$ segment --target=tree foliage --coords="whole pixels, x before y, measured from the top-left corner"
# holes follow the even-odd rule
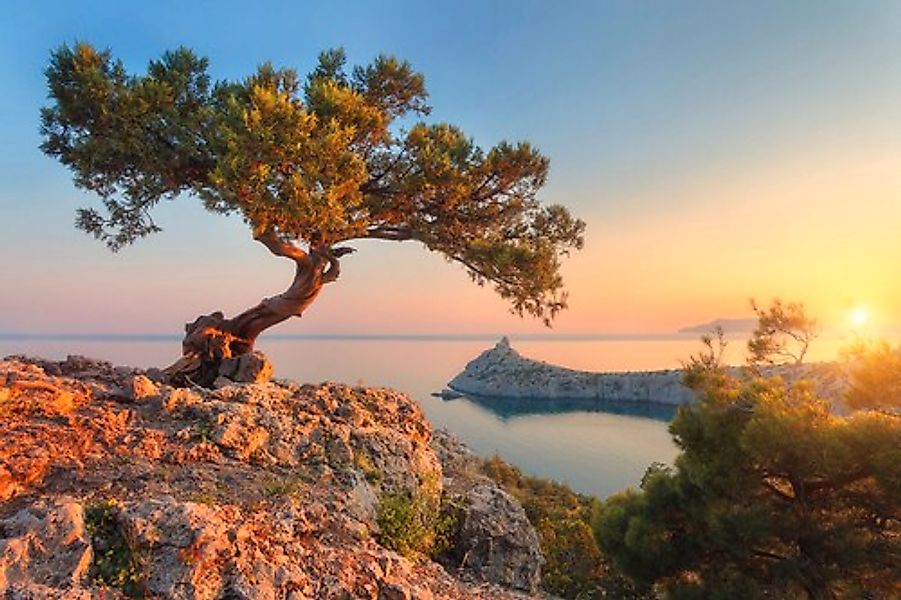
[[[597,499],[576,493],[564,484],[522,474],[520,470],[495,456],[484,461],[481,469],[521,503],[529,520],[538,534],[545,562],[542,566],[542,589],[555,596],[570,599],[611,598],[640,600],[652,597],[646,590],[633,584],[610,566],[600,550],[593,534],[591,521],[599,503]]]
[[[777,298],[765,309],[758,306],[755,300],[751,300],[751,306],[758,318],[758,324],[748,343],[750,358],[749,362],[754,365],[779,363],[789,361],[796,364],[802,363],[812,340],[818,336],[818,323],[805,314],[803,303],[784,303]]]
[[[725,351],[728,345],[723,328],[717,325],[711,333],[702,335],[701,340],[703,347],[701,351],[682,363],[683,371],[683,384],[692,389],[699,389],[709,385],[721,382],[727,377],[727,371],[723,361]]]
[[[874,409],[898,413],[901,409],[901,347],[892,347],[886,340],[872,342],[858,341],[845,351],[846,357],[850,364],[849,386],[845,394],[845,402],[851,409]]]
[[[500,143],[484,151],[456,125],[421,121],[430,111],[423,77],[406,62],[382,55],[369,64],[348,69],[343,50],[324,51],[310,74],[302,78],[295,71],[265,64],[245,80],[211,82],[207,61],[184,47],[165,53],[140,75],[131,74],[110,53],[83,43],[53,51],[46,73],[51,103],[42,112],[43,151],[73,170],[75,184],[100,196],[104,207],[80,209],[76,225],[116,250],[160,229],[150,214],[159,201],[187,194],[200,198],[210,212],[241,215],[256,237],[272,249],[279,244],[298,242],[300,250],[279,248],[279,255],[295,257],[301,251],[332,260],[343,253],[335,245],[355,239],[414,240],[462,265],[478,284],[492,284],[518,314],[528,313],[548,321],[567,304],[558,262],[572,249],[581,248],[584,225],[560,205],[542,206],[535,197],[547,178],[548,160],[528,143]]]
[[[875,411],[858,411],[846,417],[837,416],[803,384],[790,386],[777,379],[734,379],[720,374],[703,386],[697,403],[681,408],[670,429],[682,451],[673,468],[650,468],[639,491],[627,491],[608,500],[594,526],[601,548],[619,569],[638,582],[660,586],[674,597],[695,598],[862,598],[869,594],[898,595],[901,549],[901,419]]]

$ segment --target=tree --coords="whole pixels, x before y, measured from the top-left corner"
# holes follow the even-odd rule
[[[701,341],[704,348],[697,354],[690,356],[688,360],[682,362],[683,372],[683,382],[685,386],[694,389],[699,389],[716,382],[722,382],[728,375],[728,371],[723,359],[728,343],[726,339],[724,329],[720,326],[715,326],[712,332],[701,336]]]
[[[817,321],[806,316],[803,303],[784,303],[777,298],[773,301],[768,309],[761,309],[753,298],[750,303],[758,318],[758,324],[748,343],[751,365],[774,364],[788,360],[797,365],[802,363],[812,340],[818,336],[818,326]]]
[[[700,396],[695,404],[681,408],[670,429],[682,451],[673,467],[650,468],[639,491],[630,490],[607,500],[593,526],[601,548],[617,567],[639,583],[657,586],[674,598],[841,598],[896,597],[899,592],[898,566],[901,562],[901,418],[876,411],[858,411],[844,418],[830,413],[828,403],[813,396],[806,385],[790,386],[778,379],[731,378],[712,368],[712,379],[699,387]]]
[[[849,363],[849,384],[844,396],[846,404],[853,409],[873,409],[898,413],[901,409],[901,347],[892,347],[887,341],[867,342],[860,340],[849,347],[844,353]]]
[[[325,285],[338,280],[341,258],[354,250],[343,243],[363,239],[418,242],[462,266],[478,285],[491,284],[516,313],[533,315],[549,323],[567,303],[559,270],[561,257],[582,246],[584,225],[560,205],[542,206],[536,196],[546,179],[549,161],[528,143],[500,143],[485,152],[454,125],[416,121],[430,112],[423,76],[393,57],[380,56],[371,63],[348,70],[343,50],[324,51],[312,72],[302,80],[295,71],[265,64],[243,81],[210,82],[205,59],[182,47],[150,62],[146,75],[131,75],[110,53],[83,43],[54,50],[46,73],[51,104],[42,110],[42,150],[72,170],[75,184],[100,196],[104,210],[79,209],[76,226],[105,242],[114,251],[159,230],[150,211],[160,200],[193,194],[213,213],[241,215],[255,239],[273,254],[296,263],[295,276],[288,289],[229,319],[217,311],[187,324],[180,372],[205,385],[214,378],[221,360],[251,351],[260,332],[308,309]]]

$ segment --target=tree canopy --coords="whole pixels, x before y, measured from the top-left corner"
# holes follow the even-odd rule
[[[762,308],[752,299],[750,303],[758,318],[758,324],[748,342],[748,347],[751,365],[772,364],[789,361],[795,364],[801,364],[804,360],[810,344],[819,334],[817,321],[807,316],[803,304],[794,302],[784,303],[778,298],[773,300],[769,308]]]
[[[653,585],[675,598],[844,598],[895,597],[899,592],[898,566],[901,562],[901,418],[875,410],[860,410],[843,417],[832,412],[828,402],[816,397],[805,382],[790,385],[778,378],[732,377],[711,352],[712,343],[707,343],[707,352],[687,364],[687,380],[700,394],[696,403],[682,407],[669,428],[682,451],[672,468],[658,465],[649,469],[640,488],[609,498],[594,522],[596,536],[605,554],[619,569],[639,583]],[[849,395],[859,398],[857,405],[898,406],[897,387],[881,387],[886,371],[872,365],[886,356],[879,353],[868,355],[864,375],[856,377]]]
[[[413,240],[461,265],[478,284],[491,284],[516,312],[550,321],[567,303],[559,270],[561,257],[582,246],[584,224],[559,205],[541,206],[536,195],[547,179],[548,159],[527,142],[502,142],[484,151],[456,125],[424,122],[430,110],[423,76],[407,62],[381,55],[367,65],[349,68],[342,49],[325,51],[306,78],[293,70],[265,64],[243,81],[211,81],[207,61],[186,48],[166,52],[140,75],[130,74],[110,52],[82,43],[54,50],[46,74],[51,102],[42,112],[42,150],[71,169],[76,185],[100,195],[103,207],[78,210],[77,226],[106,243],[114,251],[160,229],[150,211],[162,200],[188,194],[198,197],[211,212],[241,215],[257,239],[278,255],[294,259],[311,258],[327,282],[337,278],[337,258],[349,251],[337,245],[356,239]]]
[[[874,409],[901,414],[901,346],[894,347],[885,340],[873,341],[858,340],[845,350],[846,357],[850,363],[849,386],[845,396],[845,402],[851,409]]]

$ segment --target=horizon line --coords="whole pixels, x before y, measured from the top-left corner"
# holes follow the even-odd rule
[[[682,338],[695,334],[675,332],[623,333],[504,333],[496,332],[462,334],[458,333],[351,333],[326,332],[325,333],[277,334],[261,335],[260,340],[280,341],[297,340],[457,340],[498,340],[503,337],[522,340],[547,340],[554,339],[567,340],[590,339],[659,339],[667,337]],[[135,332],[123,333],[95,333],[83,332],[67,333],[45,332],[0,332],[0,339],[13,340],[90,340],[113,341],[119,340],[166,341],[182,339],[184,334]]]
[[[273,334],[261,336],[260,341],[378,341],[382,340],[413,341],[479,341],[498,340],[504,337],[521,341],[648,341],[698,339],[701,332],[669,332],[625,333],[474,333],[468,334],[434,333],[415,334],[409,333],[320,333],[298,334]],[[0,331],[0,340],[71,341],[139,341],[150,342],[177,341],[183,338],[183,334],[175,333],[100,333],[4,332]],[[727,338],[732,337],[744,338],[750,335],[751,331],[734,331],[725,333]],[[835,331],[822,333],[821,338],[844,337],[845,333]],[[885,332],[889,336],[897,335],[901,332]]]

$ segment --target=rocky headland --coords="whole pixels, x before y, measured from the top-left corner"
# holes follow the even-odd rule
[[[153,380],[157,374],[77,357],[58,362],[12,356],[0,361],[0,598],[113,598],[127,596],[185,599],[340,599],[520,598],[537,596],[542,558],[537,536],[517,501],[471,465],[474,457],[449,434],[435,433],[415,402],[399,392],[334,384],[304,385],[286,381],[236,383],[222,376],[212,389],[171,387]]]
[[[511,345],[505,336],[492,348],[485,351],[466,365],[465,369],[449,382],[448,387],[455,392],[482,397],[539,400],[603,400],[680,405],[694,400],[694,393],[682,384],[683,374],[681,369],[623,372],[593,372],[576,370],[550,364],[521,356]],[[812,381],[817,395],[837,402],[846,384],[846,375],[839,365],[832,363],[813,363],[798,365],[780,365],[765,368],[763,374],[767,376],[780,376],[790,381],[803,379]],[[742,369],[733,366],[730,370],[737,376]]]

